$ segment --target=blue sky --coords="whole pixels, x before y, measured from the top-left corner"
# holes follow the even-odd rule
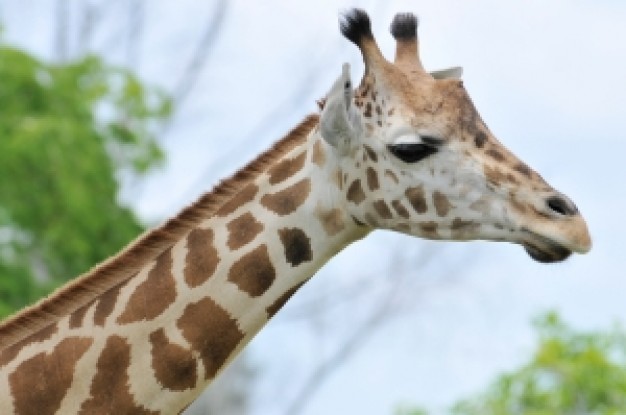
[[[554,308],[578,328],[606,327],[618,319],[626,321],[623,235],[626,231],[625,164],[626,98],[626,3],[614,1],[530,1],[463,0],[359,2],[335,1],[298,2],[272,0],[254,3],[234,0],[205,72],[163,142],[168,152],[168,165],[153,174],[139,198],[127,191],[124,196],[148,223],[156,223],[171,214],[266,147],[315,108],[314,101],[328,89],[345,61],[351,62],[354,79],[360,77],[363,68],[358,52],[337,30],[337,11],[355,4],[370,11],[381,49],[390,57],[394,46],[387,28],[395,12],[409,10],[419,14],[422,59],[428,70],[462,64],[465,84],[479,111],[499,140],[576,202],[589,224],[594,243],[592,253],[548,266],[532,262],[519,246],[479,242],[450,244],[420,241],[382,231],[353,246],[332,261],[262,333],[252,342],[251,351],[263,379],[254,397],[260,414],[282,414],[302,375],[332,349],[343,330],[375,302],[376,292],[389,286],[389,265],[401,257],[412,288],[399,299],[404,311],[368,338],[367,344],[331,377],[312,401],[306,414],[333,413],[388,414],[399,403],[416,403],[437,411],[459,398],[481,389],[499,371],[515,367],[529,355],[535,342],[528,322],[538,313]],[[146,79],[169,89],[174,85],[212,7],[212,2],[158,0],[150,3],[138,71]],[[0,4],[6,39],[44,55],[50,52],[50,10],[30,2],[4,0]],[[289,320],[301,305],[355,284],[371,284],[363,298],[350,295],[340,308],[311,322]],[[410,262],[431,249],[436,256],[424,267]],[[113,46],[106,49],[111,59],[123,62],[124,53]],[[275,118],[266,123],[269,110],[274,110]]]

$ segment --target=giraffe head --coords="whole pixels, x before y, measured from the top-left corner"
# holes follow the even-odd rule
[[[365,73],[358,88],[353,88],[348,65],[344,65],[342,73],[323,101],[319,131],[337,160],[339,180],[346,208],[357,223],[374,228],[390,229],[429,239],[507,241],[523,245],[533,259],[543,262],[564,261],[572,252],[585,253],[591,248],[591,240],[584,220],[573,202],[550,186],[534,171],[503,146],[489,130],[477,112],[460,79],[460,68],[431,73],[425,71],[419,59],[416,17],[408,13],[395,15],[390,31],[398,43],[394,63],[385,60],[373,36],[368,15],[360,10],[352,10],[345,15],[340,25],[343,34],[360,48],[365,64]]]

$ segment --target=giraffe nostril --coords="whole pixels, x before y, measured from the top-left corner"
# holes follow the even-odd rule
[[[578,210],[576,206],[573,202],[563,195],[552,195],[547,200],[547,205],[550,210],[559,214],[563,216],[573,216],[577,214]]]

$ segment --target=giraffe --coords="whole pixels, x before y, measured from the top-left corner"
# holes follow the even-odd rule
[[[586,253],[592,245],[586,224],[575,205],[498,142],[477,113],[462,83],[459,68],[427,73],[419,60],[416,16],[410,13],[397,13],[390,27],[397,44],[394,62],[386,60],[376,43],[367,13],[353,8],[340,19],[340,32],[360,49],[366,69],[359,86],[354,89],[347,63],[319,105],[319,113],[310,115],[271,148],[160,227],[148,232],[115,256],[0,325],[0,414],[169,414],[182,412],[303,284],[336,253],[378,228],[429,239],[506,241],[522,245],[533,259],[543,262],[563,261],[573,252]]]

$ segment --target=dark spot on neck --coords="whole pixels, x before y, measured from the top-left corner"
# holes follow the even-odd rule
[[[425,213],[428,209],[426,200],[424,195],[423,186],[418,186],[416,187],[412,187],[407,189],[405,193],[409,201],[414,209],[417,213],[421,214]]]
[[[235,319],[230,316],[228,312],[218,305],[209,297],[205,297],[197,302],[187,305],[181,317],[177,320],[176,324],[184,338],[188,341],[194,351],[198,353],[203,363],[205,370],[205,379],[214,378],[220,368],[225,364],[229,356],[243,339],[244,335],[239,328]]]
[[[369,157],[373,162],[377,162],[378,160],[378,156],[374,150],[369,146],[368,145],[364,145],[364,148],[367,153],[367,154]]]
[[[177,391],[181,391],[196,387],[197,369],[196,360],[191,351],[186,349],[175,343],[170,342],[163,327],[151,333],[149,339],[151,344],[152,366],[157,381],[166,389]]]
[[[293,212],[304,203],[310,192],[311,188],[311,182],[309,178],[306,178],[287,188],[272,194],[265,194],[261,199],[261,204],[269,210],[281,216],[287,215]]]
[[[373,168],[369,167],[368,168],[366,173],[367,175],[367,179],[368,187],[370,191],[374,191],[379,189],[379,185],[378,176],[376,172]]]
[[[240,290],[247,293],[252,297],[257,297],[265,293],[271,286],[276,276],[276,272],[269,255],[267,245],[264,244],[243,256],[233,264],[228,274],[228,281],[237,285]]]
[[[81,405],[80,413],[88,413],[92,414],[103,413],[157,415],[157,413],[149,410],[134,401],[134,397],[129,389],[130,381],[128,371],[131,359],[131,346],[125,339],[117,335],[113,335],[107,339],[105,346],[96,362],[96,374],[91,383],[90,392],[90,398]]]
[[[372,106],[371,102],[367,102],[363,113],[364,117],[369,118],[373,117],[372,116]]]
[[[250,212],[247,212],[242,215],[230,221],[227,225],[229,235],[227,243],[228,247],[232,250],[238,249],[252,241],[263,229],[263,225],[259,222],[256,219]]]
[[[360,179],[356,179],[350,186],[347,193],[347,199],[357,205],[365,200],[365,194],[361,185]]]
[[[518,172],[529,178],[533,177],[532,176],[532,170],[526,165],[522,163],[519,163],[513,168]]]
[[[482,148],[487,140],[488,138],[486,134],[484,132],[480,131],[475,135],[474,140],[475,144],[477,148]]]
[[[287,302],[304,283],[301,283],[291,288],[282,295],[270,306],[266,309],[269,318],[273,317]]]
[[[190,232],[187,238],[187,254],[185,259],[184,278],[189,287],[195,287],[201,285],[213,275],[220,261],[219,253],[214,246],[214,232],[210,229],[206,229],[196,228]]]
[[[392,202],[392,206],[397,213],[397,214],[406,219],[407,219],[411,216],[407,210],[402,204],[399,200],[393,200]]]
[[[94,316],[94,324],[100,326],[104,326],[107,317],[110,315],[114,308],[120,291],[122,287],[126,285],[128,281],[123,282],[103,293],[95,307]]]
[[[176,299],[176,282],[172,273],[173,256],[170,248],[157,257],[156,262],[148,273],[147,278],[141,283],[137,287],[130,297],[127,303],[124,311],[117,319],[118,324],[127,324],[143,320],[151,320],[162,314]]]
[[[373,203],[374,208],[379,216],[383,219],[390,219],[392,218],[392,214],[389,208],[384,200],[380,199]]]
[[[93,343],[92,339],[77,337],[67,337],[60,342],[49,352],[42,352],[24,361],[8,376],[11,392],[13,396],[14,409],[16,414],[52,414],[58,411],[64,398],[72,384],[76,364]]]
[[[493,148],[486,151],[486,153],[494,159],[499,162],[504,161],[505,157],[499,150]]]
[[[295,174],[303,168],[305,162],[306,152],[304,152],[299,155],[289,159],[282,160],[273,166],[268,169],[269,179],[269,183],[273,185],[281,182],[287,179]]]
[[[312,257],[312,252],[310,242],[310,240],[303,230],[298,228],[283,228],[278,231],[280,239],[283,245],[286,261],[295,267],[302,263],[311,261]]]

